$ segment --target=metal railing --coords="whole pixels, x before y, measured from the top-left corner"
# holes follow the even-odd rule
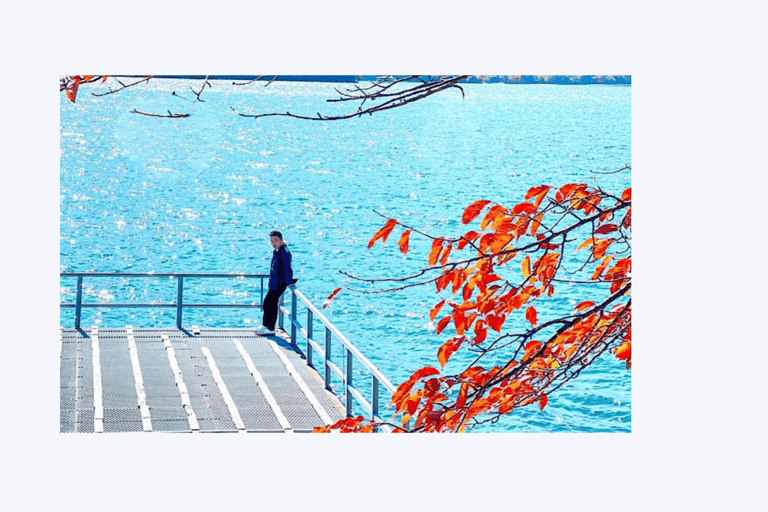
[[[75,308],[75,328],[80,329],[81,312],[83,308],[99,307],[104,308],[176,308],[176,327],[182,329],[183,308],[261,308],[264,300],[264,279],[270,276],[266,274],[166,273],[128,273],[67,272],[60,273],[60,277],[77,277],[76,303],[61,303],[60,308]],[[281,294],[279,309],[279,326],[285,330],[285,315],[289,318],[291,344],[301,351],[297,338],[300,334],[306,342],[306,359],[309,366],[314,368],[314,357],[316,352],[323,360],[324,372],[320,373],[326,389],[332,392],[332,380],[334,372],[341,379],[345,393],[345,410],[348,418],[354,415],[354,398],[367,413],[367,417],[375,421],[384,421],[380,415],[380,389],[381,385],[391,395],[395,392],[396,388],[318,309],[293,285],[285,291],[291,293],[291,310],[284,307],[284,298],[288,293]],[[177,280],[176,301],[172,303],[112,303],[108,302],[94,303],[86,303],[82,302],[84,278],[109,278],[112,277],[126,278],[130,277],[149,278],[169,277]],[[184,303],[184,278],[194,279],[201,278],[257,278],[261,280],[261,290],[260,303],[243,304],[231,303],[222,304],[212,303]],[[371,402],[369,402],[362,393],[353,383],[353,366],[355,358],[370,375]],[[331,361],[333,336],[342,344],[344,351],[344,371]],[[314,339],[313,321],[316,317],[324,325],[324,347]],[[306,306],[307,317],[306,326],[301,324],[297,315],[297,304],[299,300]],[[382,429],[389,431],[388,427]]]
[[[201,273],[100,273],[93,272],[89,273],[67,272],[60,273],[60,277],[77,277],[76,294],[76,303],[61,303],[60,308],[75,308],[75,328],[79,330],[82,308],[96,307],[109,308],[176,308],[176,324],[177,328],[182,328],[183,308],[261,308],[264,298],[264,279],[270,276],[266,274],[233,274]],[[177,279],[176,302],[169,303],[82,303],[83,281],[84,277],[93,278],[102,278],[115,277],[126,278],[130,277],[151,278],[168,277]],[[259,278],[261,282],[261,298],[260,303],[243,304],[229,303],[224,304],[208,303],[183,303],[184,278],[235,278],[239,279],[250,278]]]
[[[315,352],[322,358],[324,365],[323,377],[326,389],[331,390],[332,372],[341,378],[345,392],[345,408],[347,417],[353,416],[353,398],[363,407],[369,419],[376,421],[384,421],[380,415],[380,386],[383,386],[390,395],[394,394],[396,388],[327,318],[294,286],[285,291],[291,291],[291,310],[285,308],[283,299],[287,293],[281,294],[279,310],[279,326],[284,329],[285,318],[287,314],[290,324],[291,343],[297,346],[299,333],[306,342],[306,363],[314,368],[313,361]],[[370,373],[371,402],[368,402],[362,393],[353,383],[353,363],[355,359]],[[344,368],[343,372],[331,359],[331,342],[334,335],[344,347]],[[324,348],[313,337],[313,318],[319,319],[324,327]],[[300,323],[297,314],[297,303],[299,299],[306,307],[307,313],[306,327]]]

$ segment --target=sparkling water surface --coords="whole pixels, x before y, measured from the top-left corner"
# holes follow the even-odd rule
[[[368,240],[386,222],[376,211],[434,235],[457,236],[469,229],[459,221],[464,208],[476,199],[488,199],[508,206],[520,201],[531,186],[583,181],[619,193],[630,185],[630,173],[597,175],[589,171],[611,171],[631,163],[631,91],[630,87],[484,84],[463,85],[464,94],[451,90],[406,107],[347,121],[319,122],[276,117],[253,120],[234,113],[290,112],[309,115],[338,113],[351,106],[325,102],[341,84],[273,82],[239,86],[216,80],[197,103],[187,81],[160,80],[98,98],[89,93],[107,88],[82,87],[75,105],[61,95],[60,260],[61,272],[267,273],[271,254],[268,231],[281,230],[292,253],[301,291],[318,306],[339,285],[370,291],[370,286],[339,274],[339,269],[366,279],[410,275],[425,265],[431,242],[412,235],[409,254],[400,254],[395,244],[402,230],[396,229],[385,244],[367,248]],[[436,365],[436,350],[448,335],[436,336],[427,312],[439,299],[430,285],[390,294],[364,294],[343,290],[324,314],[396,385],[423,365]],[[627,432],[631,430],[631,372],[609,355],[552,395],[546,408],[521,411],[477,430],[500,432]],[[176,281],[159,278],[85,279],[84,302],[174,302]],[[259,280],[185,279],[185,302],[251,303],[260,301]],[[151,327],[175,325],[175,308],[128,309],[84,308],[82,325]],[[184,310],[184,325],[254,328],[262,321],[259,309],[194,309]],[[545,310],[537,305],[540,320],[569,312],[576,303],[589,298],[593,288],[561,285]],[[74,302],[76,278],[61,278],[61,302]],[[136,115],[132,111],[190,113],[187,119],[164,119]],[[61,325],[72,327],[74,309],[61,309]],[[459,352],[447,366],[450,371],[471,360]],[[525,326],[522,314],[509,318],[505,327]],[[367,388],[366,373],[356,368],[357,383]],[[321,323],[314,323],[316,338],[323,340]]]

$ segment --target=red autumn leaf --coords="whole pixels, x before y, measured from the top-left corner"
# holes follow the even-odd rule
[[[526,313],[526,318],[534,327],[537,323],[537,313],[534,307],[532,306],[531,306],[527,308]]]
[[[599,278],[607,266],[613,258],[613,255],[608,255],[603,258],[603,260],[595,269],[591,277],[592,280],[595,280]]]
[[[478,321],[475,325],[475,330],[474,328],[475,336],[473,344],[479,344],[486,340],[487,334],[487,330],[483,321]]]
[[[104,75],[102,79],[102,83],[104,83],[108,77],[107,75]]]
[[[463,289],[462,295],[464,300],[467,301],[471,297],[474,287],[474,283],[470,279],[465,285]]]
[[[502,327],[505,320],[505,316],[498,316],[491,314],[486,316],[486,324],[498,332],[501,332]]]
[[[407,405],[407,409],[409,414],[412,415],[414,414],[421,400],[421,397],[415,397],[408,400]]]
[[[631,357],[631,340],[623,343],[616,349],[615,354],[616,357],[621,360],[629,360]]]
[[[76,97],[78,90],[80,82],[80,76],[78,75],[71,80],[67,86],[66,90],[66,94],[69,100],[73,103],[75,103]]]
[[[462,383],[456,400],[455,408],[458,409],[464,406],[467,398],[468,384],[466,383]]]
[[[443,238],[438,238],[433,241],[431,250],[429,254],[428,261],[428,265],[435,265],[438,259],[438,257],[442,249],[443,243]]]
[[[382,238],[382,243],[386,241],[386,239],[391,232],[397,224],[397,221],[394,219],[390,219],[383,227],[374,234],[372,238],[369,242],[367,247],[370,249],[379,238]]]
[[[518,204],[512,208],[511,213],[512,215],[529,214],[536,213],[537,209],[533,204],[525,202]]]
[[[413,374],[411,378],[415,381],[419,379],[433,375],[436,375],[440,373],[437,369],[431,366],[427,366],[422,368],[418,370]]]
[[[438,350],[438,362],[440,363],[441,367],[445,366],[452,355],[460,348],[466,338],[463,336],[459,336],[461,337],[455,339],[453,338],[444,343]]]
[[[593,248],[593,253],[595,260],[602,258],[610,245],[616,241],[615,237],[602,240],[598,241]]]
[[[438,313],[445,303],[447,301],[443,300],[442,300],[430,310],[429,315],[430,320],[433,321]]]
[[[453,320],[455,325],[455,330],[457,335],[463,335],[466,318],[461,311],[457,309],[452,315]]]
[[[459,250],[463,249],[469,242],[474,242],[480,234],[475,231],[468,231],[462,238],[459,242],[457,248]]]
[[[335,296],[340,292],[342,288],[340,287],[336,289],[327,297],[327,298],[324,302],[322,308],[324,309],[328,307]]]
[[[406,230],[401,236],[397,244],[400,249],[400,251],[404,254],[408,252],[409,244],[409,237],[411,233],[411,230]]]
[[[460,270],[453,271],[454,277],[453,275],[452,293],[456,295],[456,293],[463,283],[465,279],[465,275],[464,271]]]
[[[485,230],[488,224],[493,221],[497,216],[505,214],[507,210],[503,206],[499,205],[494,205],[489,211],[483,219],[480,226],[481,230]]]
[[[449,315],[441,319],[438,323],[436,329],[436,334],[440,334],[444,329],[453,317]]]
[[[605,234],[617,231],[619,228],[619,226],[615,224],[605,224],[596,229],[595,232],[597,234]]]
[[[512,240],[512,237],[507,235],[500,234],[495,236],[489,246],[490,252],[493,254],[497,254],[503,250],[506,245]]]
[[[544,409],[548,402],[548,398],[547,395],[542,395],[542,396],[539,401],[539,409],[542,410]]]
[[[90,82],[93,76],[94,75],[84,75],[83,77],[83,81],[86,82]]]
[[[484,207],[492,201],[486,200],[479,200],[474,202],[466,208],[462,216],[462,223],[466,224],[470,222],[476,218]]]
[[[622,201],[631,201],[631,187],[629,187],[622,193],[621,198]]]

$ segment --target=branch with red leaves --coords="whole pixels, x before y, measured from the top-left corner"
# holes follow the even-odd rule
[[[492,422],[517,409],[534,404],[543,410],[550,394],[574,378],[608,351],[631,369],[631,188],[616,196],[596,187],[573,183],[556,188],[545,184],[528,190],[523,201],[508,208],[488,200],[477,200],[465,208],[461,221],[467,225],[480,218],[479,228],[451,238],[428,235],[391,218],[370,238],[369,249],[378,241],[384,243],[397,227],[404,228],[397,245],[403,254],[409,251],[409,236],[415,232],[431,240],[426,267],[412,275],[398,278],[364,279],[343,273],[355,279],[374,283],[397,281],[410,283],[392,290],[434,283],[440,299],[429,312],[430,321],[436,322],[436,334],[452,331],[437,353],[437,366],[422,367],[396,389],[391,402],[403,431],[463,431],[483,423]],[[540,319],[547,311],[547,302],[555,293],[554,282],[589,282],[599,288],[585,295],[570,314]],[[459,371],[448,372],[449,362],[459,350],[478,354]],[[580,266],[570,271],[564,267],[564,253],[576,243],[576,255],[587,249]],[[367,431],[372,424],[369,420],[345,419],[343,431]],[[469,248],[475,254],[455,260],[455,253]],[[440,272],[436,279],[418,280],[429,272]],[[508,264],[518,256],[523,257],[517,269]],[[325,303],[326,308],[342,288],[337,288]],[[480,364],[493,354],[492,364],[489,368]],[[446,305],[450,310],[438,319]],[[564,273],[575,277],[562,279]]]

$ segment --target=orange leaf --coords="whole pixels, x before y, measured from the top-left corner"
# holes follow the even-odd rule
[[[596,238],[590,237],[583,242],[577,247],[577,251],[582,249],[591,244],[593,244],[596,242]]]
[[[462,383],[456,400],[455,407],[457,409],[463,407],[466,402],[468,388],[468,384],[466,382]]]
[[[536,235],[536,234],[538,230],[541,225],[541,222],[543,219],[544,214],[543,213],[533,218],[535,219],[534,220],[531,224],[531,234],[532,236]]]
[[[446,302],[445,300],[442,300],[430,310],[429,315],[431,321],[435,321],[434,320],[437,314]]]
[[[102,79],[102,83],[104,83],[108,77],[107,75],[104,75]]]
[[[581,311],[588,308],[595,306],[595,303],[591,301],[584,301],[576,306],[575,311]]]
[[[324,302],[322,308],[324,309],[328,307],[335,296],[340,292],[342,288],[340,287],[336,289],[327,297],[327,298]]]
[[[547,395],[544,395],[540,398],[539,403],[539,409],[542,410],[544,409],[548,402],[548,399]]]
[[[524,198],[526,201],[532,197],[540,195],[543,191],[548,191],[551,187],[547,185],[541,185],[541,186],[530,188],[526,194]]]
[[[548,193],[551,187],[547,186],[543,191],[538,194],[535,201],[534,202],[535,207],[538,209],[541,203]]]
[[[453,317],[450,315],[443,318],[439,321],[437,326],[436,329],[436,334],[440,334],[444,329]]]
[[[369,242],[367,247],[370,249],[379,238],[382,238],[382,243],[386,241],[386,239],[397,223],[396,219],[390,219],[383,227],[374,234],[372,238]]]
[[[500,205],[496,205],[491,208],[481,222],[481,230],[485,230],[488,224],[494,220],[498,216],[506,213],[506,209]]]
[[[400,251],[404,254],[408,252],[409,242],[409,237],[411,233],[411,230],[406,230],[401,236],[397,244],[400,249]]]
[[[476,218],[484,207],[492,201],[486,200],[479,200],[474,202],[466,208],[462,216],[462,223],[466,224],[470,222]]]
[[[529,306],[526,311],[526,318],[534,327],[537,323],[537,313],[534,307],[533,306]]]
[[[441,265],[445,265],[446,264],[451,251],[453,246],[453,242],[449,243],[445,250],[443,252],[441,258],[440,256],[440,261]]]
[[[431,250],[429,254],[428,261],[428,265],[435,265],[438,259],[438,257],[442,249],[443,242],[443,238],[438,238],[433,241]]]
[[[443,368],[453,353],[455,353],[461,346],[466,338],[462,336],[456,339],[451,339],[446,342],[439,348],[438,353],[438,361]]]
[[[629,187],[622,193],[621,198],[622,201],[631,201],[631,187]]]
[[[531,275],[530,262],[530,256],[526,256],[521,265],[521,268],[523,275],[526,279]]]

